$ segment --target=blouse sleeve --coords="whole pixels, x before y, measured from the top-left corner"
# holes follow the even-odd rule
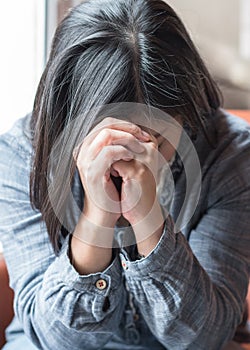
[[[197,225],[193,226],[188,241],[181,232],[174,233],[174,224],[170,216],[166,221],[164,231],[160,241],[150,255],[143,259],[134,261],[123,251],[121,256],[128,284],[150,329],[162,344],[172,350],[184,350],[221,349],[224,344],[233,337],[235,330],[241,319],[249,280],[250,246],[250,183],[249,179],[250,169],[250,158],[249,133],[246,138],[242,140],[242,147],[236,156],[227,149],[210,169],[210,177],[208,191],[204,197],[204,205],[205,209],[201,214]]]
[[[105,271],[85,276],[80,276],[70,263],[68,255],[68,237],[64,242],[60,255],[56,257],[51,246],[45,226],[41,219],[40,212],[33,210],[30,203],[29,194],[30,155],[20,144],[18,138],[9,136],[0,137],[0,206],[1,210],[0,221],[0,238],[4,247],[4,253],[10,277],[10,284],[15,293],[14,308],[17,316],[26,334],[38,348],[47,349],[100,349],[109,339],[119,325],[124,306],[124,288],[121,279],[121,267],[118,256]]]

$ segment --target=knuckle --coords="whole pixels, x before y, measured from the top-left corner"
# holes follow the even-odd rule
[[[105,125],[108,125],[109,126],[115,123],[116,121],[116,119],[112,117],[106,117],[103,121]]]
[[[100,133],[100,137],[106,140],[106,141],[110,141],[111,137],[111,130],[110,130],[106,128],[105,128],[101,130]]]
[[[129,143],[134,141],[135,142],[138,140],[132,135],[134,134],[128,133],[126,136],[127,140]]]

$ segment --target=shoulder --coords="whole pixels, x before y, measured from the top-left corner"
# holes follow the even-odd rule
[[[202,168],[204,168],[204,172],[211,168],[218,170],[225,170],[225,167],[237,163],[237,167],[241,165],[243,161],[249,163],[250,161],[249,157],[250,145],[250,124],[242,119],[223,110],[219,110],[205,125],[204,128],[206,135],[201,133],[195,142],[195,147],[199,157]]]
[[[250,143],[250,138],[249,140],[250,132],[250,123],[237,116],[233,115],[229,113],[224,110],[220,110],[214,118],[214,122],[217,134],[217,140],[218,144],[224,143],[228,141],[232,141],[236,147],[247,146],[249,147]],[[245,140],[247,142],[242,142]]]
[[[214,130],[215,142],[211,148],[206,158],[205,164],[207,168],[207,178],[210,179],[210,196],[213,202],[218,200],[218,198],[223,199],[229,198],[235,200],[241,196],[244,191],[244,197],[250,199],[250,185],[249,181],[250,165],[250,124],[238,117],[221,110],[213,119],[213,124],[211,130]]]
[[[30,114],[22,118],[18,119],[14,124],[10,130],[4,134],[0,135],[0,149],[1,153],[0,160],[1,164],[4,160],[9,161],[8,156],[12,155],[24,160],[30,160],[32,155],[31,134],[29,129],[30,119],[31,115]]]
[[[4,134],[0,135],[0,188],[4,186],[5,190],[10,187],[14,187],[10,184],[16,183],[23,184],[27,190],[29,184],[28,181],[29,177],[32,153],[32,148],[29,127],[30,115],[29,115],[16,121],[12,128],[8,132]]]
[[[250,147],[250,124],[246,121],[241,118],[231,114],[226,111],[221,109],[211,118],[205,126],[208,138],[211,142],[211,153],[213,153],[217,156],[229,154],[238,154],[241,150],[246,149]]]
[[[250,165],[249,151],[250,153],[250,124],[238,117],[228,113],[222,110],[218,114],[214,119],[214,125],[213,127],[216,133],[216,142],[214,147],[213,152],[215,156],[218,169],[225,170],[225,167],[231,166],[235,165],[237,170],[243,165]],[[230,171],[233,171],[232,167]]]

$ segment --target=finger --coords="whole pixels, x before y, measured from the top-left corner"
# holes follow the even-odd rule
[[[98,134],[89,147],[89,152],[91,155],[91,159],[95,158],[102,148],[108,145],[119,145],[124,146],[129,150],[134,153],[142,153],[146,150],[145,149],[142,143],[132,135],[129,133],[123,131],[113,130],[106,128],[107,129],[102,129]]]
[[[134,158],[134,154],[132,153],[127,149],[123,146],[119,145],[115,146],[110,146],[110,145],[104,147],[93,162],[97,166],[93,166],[93,169],[98,169],[102,175],[106,174],[107,170],[110,173],[113,162],[114,163],[120,160],[126,161],[127,162],[133,159]]]
[[[147,142],[147,144],[154,147],[154,148],[158,148],[158,142],[157,138],[153,135],[151,135],[151,139]]]
[[[147,142],[149,143],[144,143],[145,151],[144,153],[140,154],[135,154],[134,152],[134,159],[126,163],[121,160],[116,162],[112,165],[113,169],[117,171],[119,175],[125,178],[129,178],[130,176],[136,174],[134,175],[139,174],[142,169],[148,169],[153,173],[157,172],[159,167],[159,160],[161,160],[161,157],[158,151],[157,147],[154,142]]]
[[[143,151],[140,145],[134,141],[137,139],[143,142],[147,142],[152,141],[152,135],[143,130],[137,125],[130,122],[109,117],[110,118],[106,118],[94,128],[84,140],[74,149],[73,154],[74,159],[76,160],[80,152],[81,148],[85,149],[91,145],[94,141],[94,140],[101,131],[106,130],[112,130],[117,131],[124,132],[131,135],[135,138],[129,148],[134,152],[138,153]]]
[[[118,173],[120,177],[122,177],[125,182],[128,178],[129,179],[135,178],[136,174],[138,174],[139,169],[141,166],[140,162],[138,162],[134,159],[133,159],[129,161],[120,160],[115,162],[112,166],[113,169]]]
[[[103,129],[109,128],[110,129],[123,131],[129,133],[137,138],[142,141],[148,141],[152,138],[151,137],[148,133],[144,131],[137,125],[128,121],[121,120],[116,118],[108,117],[109,118],[105,118],[102,122],[95,126],[88,136],[89,140],[87,141],[91,143],[96,134],[97,133],[98,133]]]
[[[116,170],[115,171],[111,165],[110,172],[110,174],[114,176],[115,177],[119,177],[119,174]]]

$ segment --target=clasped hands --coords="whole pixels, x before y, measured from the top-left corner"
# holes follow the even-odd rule
[[[85,193],[84,202],[84,215],[88,220],[107,227],[114,227],[121,214],[133,226],[143,222],[143,226],[148,227],[149,222],[152,223],[152,213],[154,218],[162,221],[161,209],[156,197],[156,191],[158,171],[158,144],[156,138],[143,130],[138,126],[130,122],[113,118],[105,118],[87,135],[81,144],[76,161],[77,166]],[[113,180],[116,177],[122,180],[120,194]]]

